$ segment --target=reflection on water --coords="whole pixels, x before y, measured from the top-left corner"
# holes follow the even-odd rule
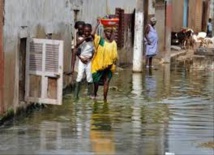
[[[155,76],[153,76],[152,71],[152,69],[149,69],[146,74],[145,77],[145,91],[146,89],[145,96],[149,99],[151,99],[156,97],[157,87],[157,82],[155,78]]]
[[[104,154],[115,154],[114,136],[112,128],[112,124],[111,119],[109,114],[109,110],[108,103],[103,103],[99,104],[98,102],[95,102],[93,106],[93,112],[91,118],[91,123],[90,138],[93,152],[97,155]]]
[[[136,95],[137,95],[137,97],[141,96],[143,89],[142,74],[140,73],[133,73],[132,76],[132,93]]]
[[[72,103],[72,95],[65,96],[63,106],[50,106],[42,111],[38,111],[30,116],[18,121],[15,121],[10,125],[0,128],[0,154],[50,154],[99,155],[103,154],[108,155],[131,155],[135,154],[140,155],[163,155],[167,152],[172,152],[178,155],[210,155],[214,153],[212,148],[214,141],[214,89],[214,72],[187,72],[181,68],[171,68],[168,64],[156,70],[146,70],[141,74],[132,74],[131,70],[127,69],[120,72],[114,76],[111,85],[119,89],[111,89],[109,93],[109,103],[104,103],[100,101],[94,102],[83,97],[78,103]],[[99,90],[99,96],[102,96],[102,90]]]

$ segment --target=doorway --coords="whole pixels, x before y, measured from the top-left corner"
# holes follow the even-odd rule
[[[19,101],[24,101],[25,93],[25,78],[26,68],[25,70],[26,66],[26,56],[27,42],[27,38],[23,38],[21,39],[20,40],[19,55]]]

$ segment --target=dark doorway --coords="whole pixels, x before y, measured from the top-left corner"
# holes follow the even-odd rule
[[[19,101],[24,101],[25,93],[25,75],[26,69],[25,71],[26,65],[26,54],[27,42],[27,38],[23,38],[21,39],[20,40],[19,56]]]

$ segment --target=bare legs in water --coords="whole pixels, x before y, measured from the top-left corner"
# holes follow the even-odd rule
[[[146,67],[150,67],[149,68],[153,67],[152,64],[153,57],[151,56],[146,56]]]
[[[107,98],[109,87],[110,80],[109,79],[107,75],[106,74],[103,78],[104,82],[103,91],[103,97],[105,104],[107,102]],[[95,99],[96,99],[99,86],[99,83],[95,82],[97,83],[94,83],[94,95]]]

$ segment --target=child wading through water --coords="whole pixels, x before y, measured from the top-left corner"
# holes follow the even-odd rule
[[[118,57],[117,50],[117,45],[113,38],[113,34],[114,28],[110,27],[104,27],[104,38],[95,34],[96,31],[100,23],[99,19],[98,22],[98,23],[93,33],[94,37],[95,52],[94,56],[92,60],[92,74],[94,85],[94,97],[96,98],[99,85],[99,84],[102,80],[104,87],[104,93],[103,91],[104,102],[107,102],[107,96],[109,87],[109,83],[116,68],[116,62]]]
[[[93,87],[93,81],[91,71],[91,60],[93,56],[94,50],[94,46],[93,39],[91,34],[92,30],[92,26],[89,24],[85,24],[84,27],[84,36],[82,36],[82,39],[79,39],[76,46],[76,55],[78,56],[79,60],[78,69],[78,73],[76,81],[75,94],[75,99],[77,99],[79,98],[79,94],[81,82],[85,73],[86,73],[86,77],[88,84],[88,95],[90,96],[92,95]]]

